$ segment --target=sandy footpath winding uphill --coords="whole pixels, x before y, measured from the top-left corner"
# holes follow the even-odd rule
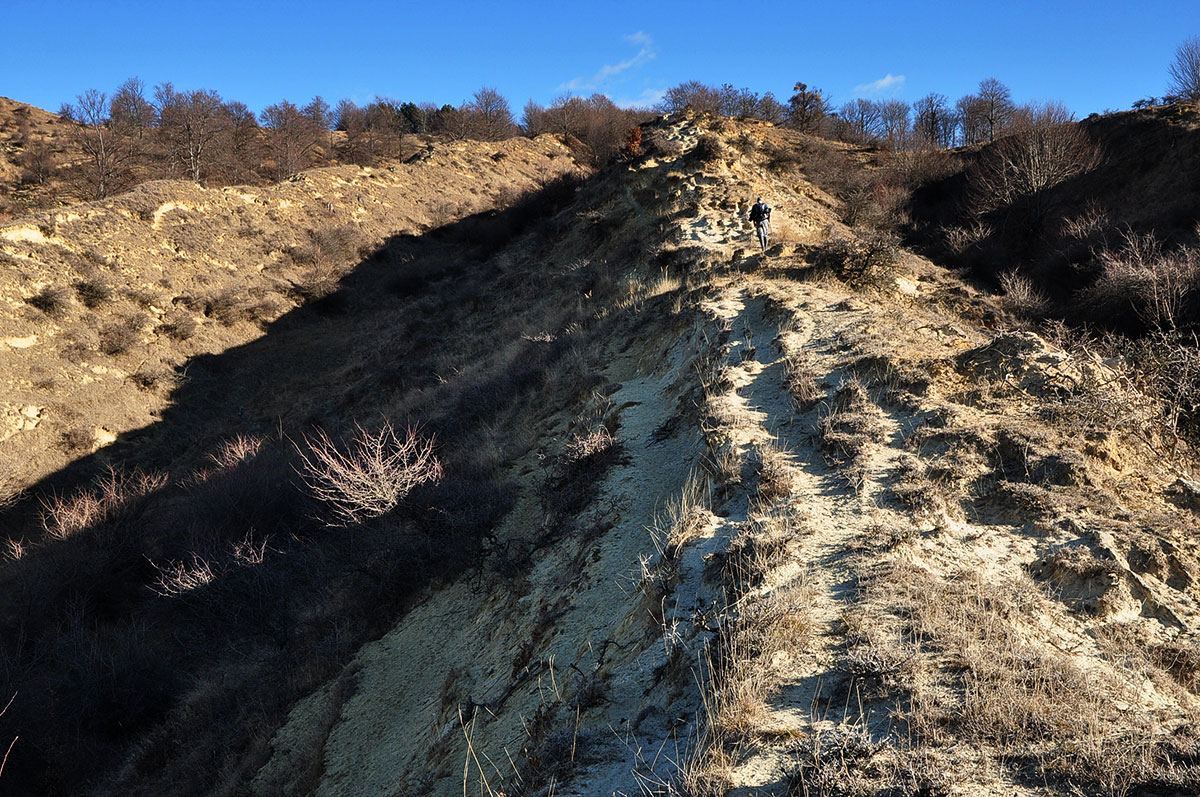
[[[1195,794],[1200,788],[1200,567],[1193,511],[1169,499],[1181,463],[1164,459],[1095,409],[1143,402],[1114,365],[1061,351],[1031,332],[1006,329],[989,301],[920,258],[899,253],[897,271],[858,291],[811,266],[831,240],[859,236],[836,219],[836,203],[793,168],[767,169],[766,150],[797,143],[769,126],[679,118],[650,131],[659,143],[620,177],[627,197],[659,220],[658,257],[677,266],[643,302],[656,321],[630,325],[598,344],[608,363],[590,400],[538,425],[539,451],[508,465],[523,491],[479,571],[430,595],[385,637],[364,647],[340,677],[296,707],[250,789],[256,793],[379,794],[951,794]],[[602,422],[607,468],[562,479],[547,453],[590,440]],[[776,244],[765,257],[753,251],[744,212],[759,193],[776,206]],[[692,155],[706,137],[717,138],[716,152],[701,161]],[[669,304],[679,318],[659,326]]]
[[[747,512],[731,499],[730,598],[709,699],[708,753],[684,782],[737,793],[1012,793],[1122,793],[1137,787],[1185,795],[1197,789],[1197,635],[1200,631],[1199,568],[1194,514],[1167,501],[1176,470],[1121,430],[1085,422],[1080,404],[1138,402],[1115,370],[1092,359],[1075,360],[1029,333],[993,334],[946,310],[961,287],[912,259],[901,279],[867,295],[854,295],[837,282],[797,282],[772,269],[713,282],[709,311],[729,331],[729,355],[708,401],[708,437],[729,460],[723,479],[746,490]],[[743,477],[748,461],[759,483]]]
[[[186,361],[195,355],[219,352],[261,336],[266,326],[292,308],[333,291],[338,280],[391,236],[421,233],[471,214],[491,209],[578,167],[568,147],[552,136],[487,144],[475,142],[438,143],[408,162],[372,168],[341,166],[313,170],[274,186],[207,189],[185,181],[156,181],[114,198],[0,224],[0,491],[27,485],[73,459],[111,443],[120,435],[153,422],[169,403],[170,389],[186,376]]]

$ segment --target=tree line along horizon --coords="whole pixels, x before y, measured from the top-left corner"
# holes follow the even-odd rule
[[[915,101],[855,99],[835,107],[825,92],[798,81],[786,103],[748,88],[687,81],[669,89],[654,107],[622,108],[604,94],[558,96],[547,107],[530,99],[517,122],[507,98],[494,87],[483,87],[458,106],[378,97],[363,106],[345,98],[332,107],[319,95],[302,107],[284,99],[255,114],[244,102],[223,99],[214,89],[180,91],[167,81],[149,91],[140,77],[123,82],[112,95],[90,88],[60,108],[59,115],[73,123],[70,136],[83,156],[70,163],[59,163],[54,148],[29,125],[27,115],[18,115],[16,137],[21,183],[41,186],[59,176],[82,199],[101,199],[150,179],[181,178],[208,185],[260,182],[292,178],[303,169],[339,162],[370,166],[401,155],[404,135],[420,135],[489,141],[551,133],[573,136],[586,146],[597,166],[619,154],[631,128],[658,115],[688,109],[725,116],[758,119],[826,138],[892,149],[940,149],[991,142],[1012,131],[1073,121],[1075,115],[1059,101],[1017,104],[1008,86],[992,76],[979,81],[978,90],[953,102],[935,91]],[[1192,37],[1180,45],[1169,68],[1168,94],[1135,101],[1134,108],[1184,100],[1200,102],[1200,37]]]

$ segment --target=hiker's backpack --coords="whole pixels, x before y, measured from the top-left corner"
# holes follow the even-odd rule
[[[764,219],[766,215],[765,206],[763,203],[755,203],[752,207],[749,216],[750,220],[756,223]]]

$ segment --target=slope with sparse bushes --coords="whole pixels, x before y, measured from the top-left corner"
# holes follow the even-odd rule
[[[1001,297],[991,296],[898,245],[906,191],[944,176],[944,163],[835,144],[758,122],[681,114],[646,124],[622,161],[586,178],[564,176],[498,210],[392,236],[322,295],[286,312],[242,344],[189,358],[157,421],[27,487],[3,513],[9,553],[0,570],[0,637],[22,640],[2,662],[0,689],[19,696],[0,720],[0,741],[19,736],[2,778],[40,793],[463,794],[1194,794],[1199,787],[1200,550],[1192,532],[1200,502],[1180,399],[1155,389],[1132,360],[1054,326],[1037,332]],[[10,301],[31,319],[65,318],[122,300],[80,273],[85,286],[35,285]],[[774,206],[773,246],[759,254],[745,213],[759,194]]]
[[[305,305],[337,313],[339,280],[361,261],[374,257],[387,236],[419,233],[514,202],[521,193],[578,168],[568,148],[550,136],[533,141],[516,139],[497,144],[453,144],[431,147],[423,160],[381,168],[333,167],[304,173],[299,179],[265,188],[238,187],[209,190],[186,182],[151,182],[115,199],[25,218],[1,227],[0,344],[10,362],[0,377],[3,389],[0,466],[10,474],[8,489],[23,486],[153,420],[169,405],[171,391],[188,378],[188,364],[199,354],[218,352],[253,339],[294,308]],[[401,260],[387,264],[397,280],[420,279]]]

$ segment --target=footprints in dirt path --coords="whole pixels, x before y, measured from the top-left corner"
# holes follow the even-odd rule
[[[838,626],[852,596],[854,580],[848,564],[854,538],[864,533],[866,523],[863,507],[868,497],[846,485],[824,459],[814,429],[820,409],[799,412],[793,405],[785,381],[784,358],[779,326],[769,319],[766,303],[762,298],[748,298],[744,287],[715,305],[731,326],[732,356],[741,361],[733,370],[734,389],[729,401],[740,408],[745,427],[740,432],[746,447],[774,445],[781,451],[791,489],[780,501],[799,515],[801,535],[790,541],[790,566],[782,570],[773,588],[789,587],[787,581],[802,582],[809,599],[808,612],[813,631],[806,649],[793,651],[782,678],[783,686],[771,701],[767,726],[787,735],[809,731],[818,723],[831,724],[835,721],[820,705],[838,676],[835,666],[844,640]],[[819,354],[828,342],[810,338],[819,329],[829,329],[831,325],[812,320],[799,326],[807,349],[819,358],[816,365],[821,373],[831,374],[836,369]],[[747,522],[746,515],[730,517],[732,522]]]

